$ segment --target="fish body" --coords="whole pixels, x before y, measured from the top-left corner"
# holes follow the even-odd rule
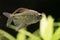
[[[16,26],[19,26],[15,29],[18,30],[28,25],[36,23],[39,21],[40,21],[42,15],[38,12],[37,11],[25,8],[20,8],[16,10],[11,14],[6,12],[3,13],[3,16],[4,14],[7,18],[8,16],[7,25],[8,27],[11,23],[13,21]],[[17,13],[18,12],[20,13]]]

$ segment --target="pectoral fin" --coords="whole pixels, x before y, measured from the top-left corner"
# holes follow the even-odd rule
[[[16,25],[16,29],[14,30],[18,31],[18,30],[27,26],[26,24],[22,23],[21,22],[17,20],[13,20],[14,24]]]
[[[18,26],[19,24],[20,26],[21,22],[17,20],[13,19],[14,25]]]
[[[16,27],[16,31],[17,31],[27,26],[28,25],[22,24],[20,24],[20,25]]]

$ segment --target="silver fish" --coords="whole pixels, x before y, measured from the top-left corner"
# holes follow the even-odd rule
[[[8,26],[11,24],[12,20],[17,27],[16,28],[17,31],[22,28],[31,24],[37,23],[39,20],[40,22],[40,20],[42,16],[42,14],[34,10],[25,8],[19,8],[16,10],[11,14],[7,12],[5,12],[2,14],[6,16],[7,18],[8,16],[7,25]],[[18,12],[20,13],[17,13]]]

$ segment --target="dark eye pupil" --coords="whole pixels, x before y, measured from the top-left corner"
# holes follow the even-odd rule
[[[37,15],[40,17],[42,17],[42,15]]]
[[[38,19],[40,20],[42,17],[42,15],[38,15],[37,18]]]

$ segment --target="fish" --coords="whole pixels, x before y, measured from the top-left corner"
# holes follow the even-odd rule
[[[4,12],[3,11],[3,15],[7,17],[8,18],[6,26],[7,24],[7,26],[11,25],[11,24],[13,20],[14,25],[18,26],[16,27],[16,31],[20,30],[22,28],[27,27],[27,26],[38,22],[38,20],[39,22],[42,17],[42,14],[34,10],[26,8],[19,8],[17,9],[12,13]]]

